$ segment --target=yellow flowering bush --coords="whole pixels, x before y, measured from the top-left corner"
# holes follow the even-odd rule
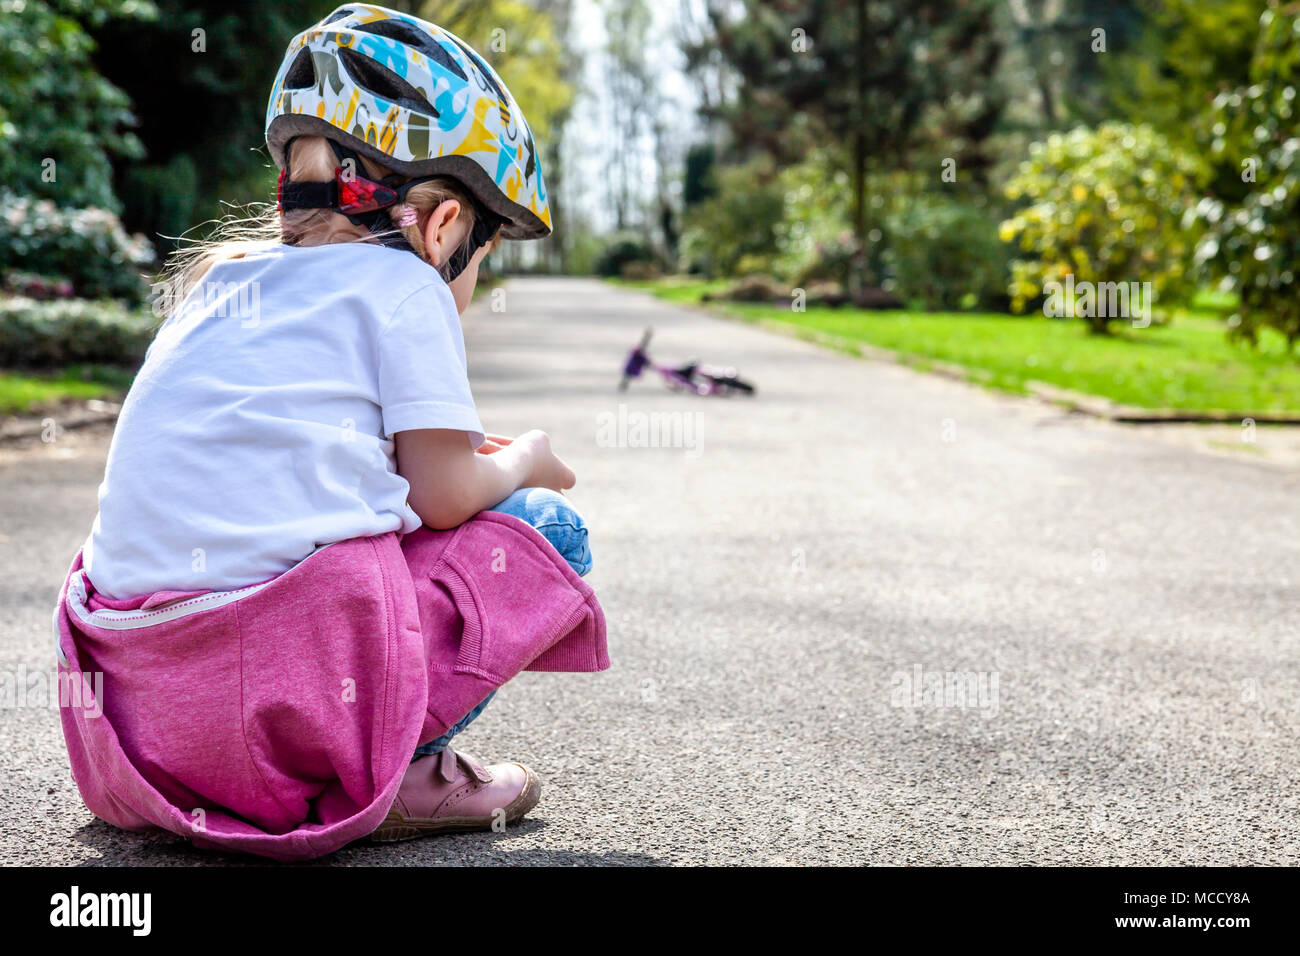
[[[1176,153],[1162,136],[1146,124],[1106,123],[1094,129],[1080,127],[1032,145],[1029,156],[1004,188],[1007,198],[1026,203],[1014,216],[1000,223],[1001,240],[1015,243],[1020,254],[1012,263],[1008,292],[1014,310],[1023,311],[1030,302],[1047,293],[1049,284],[1064,283],[1072,275],[1071,286],[1082,283],[1148,283],[1158,299],[1185,295],[1195,247],[1194,187],[1199,169],[1197,158]],[[1105,332],[1114,315],[1086,316],[1094,331]]]

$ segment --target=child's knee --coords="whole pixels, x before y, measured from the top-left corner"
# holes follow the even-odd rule
[[[548,488],[521,488],[491,510],[519,517],[536,529],[570,565],[580,575],[587,574],[592,564],[586,522],[565,496]]]

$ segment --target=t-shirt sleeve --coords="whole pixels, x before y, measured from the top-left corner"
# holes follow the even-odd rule
[[[483,443],[484,433],[475,408],[469,384],[463,337],[455,306],[449,290],[444,286],[431,285],[407,297],[398,307],[380,336],[378,385],[385,437],[405,430],[434,428],[466,431],[474,449]]]

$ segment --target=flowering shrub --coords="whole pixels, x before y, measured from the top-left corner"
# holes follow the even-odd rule
[[[1043,294],[1048,283],[1063,283],[1071,274],[1079,283],[1150,283],[1157,296],[1177,298],[1188,293],[1196,235],[1188,226],[1194,201],[1193,185],[1200,169],[1195,160],[1172,149],[1164,137],[1146,125],[1106,123],[1095,129],[1079,128],[1031,145],[1030,155],[1006,187],[1007,199],[1028,201],[1028,205],[1000,226],[1001,239],[1018,243],[1023,256],[1013,262],[1009,291],[1015,311]],[[1094,332],[1105,332],[1112,315],[1086,316]]]
[[[127,235],[114,213],[100,209],[61,209],[49,200],[40,200],[0,191],[0,273],[26,272],[67,280],[77,296],[88,298],[117,298],[135,306],[145,300],[149,287],[142,274],[154,261],[153,249],[145,237]]]
[[[3,284],[4,291],[12,295],[21,296],[41,301],[71,298],[75,295],[71,282],[64,278],[47,276],[34,273],[20,272],[5,273]]]
[[[130,310],[111,300],[94,301],[71,299],[42,302],[22,297],[0,298],[0,367],[50,368],[72,363],[98,363],[131,366],[141,362],[151,340],[157,321],[147,309]]]

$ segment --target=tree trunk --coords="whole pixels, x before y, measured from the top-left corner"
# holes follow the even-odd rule
[[[864,61],[867,54],[868,37],[866,0],[858,0],[856,7],[857,42],[854,69],[855,76],[854,129],[852,146],[853,224],[856,248],[852,260],[847,291],[855,298],[866,283],[867,246],[866,173],[867,162],[865,134],[863,127],[866,92],[866,69]]]

